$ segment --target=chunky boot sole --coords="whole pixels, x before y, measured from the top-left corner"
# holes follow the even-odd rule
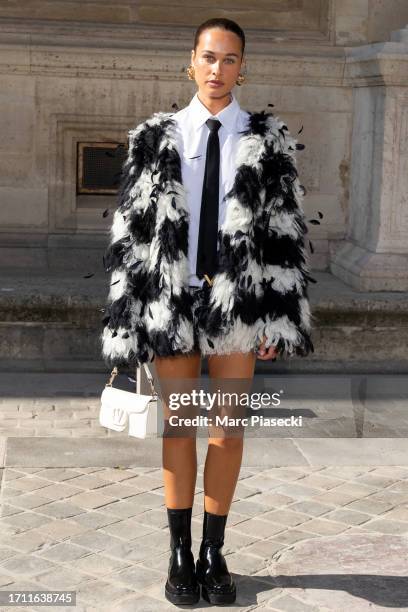
[[[235,583],[229,591],[227,590],[223,592],[215,589],[211,589],[205,582],[201,574],[201,567],[198,559],[196,564],[197,570],[197,579],[201,586],[201,594],[203,598],[209,603],[216,605],[220,605],[234,603],[236,599],[236,588]]]
[[[201,588],[202,597],[209,603],[215,605],[220,605],[234,603],[236,599],[236,590],[229,592],[220,593],[211,591],[204,585],[202,585]]]
[[[166,581],[165,590],[165,596],[167,600],[174,604],[181,605],[191,605],[199,602],[200,597],[200,588],[198,584],[197,588],[193,591],[177,593],[168,589],[168,584]]]

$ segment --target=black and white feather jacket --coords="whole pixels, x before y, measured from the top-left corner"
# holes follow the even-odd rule
[[[203,355],[254,350],[266,335],[266,346],[275,345],[281,358],[293,355],[307,356],[314,349],[311,337],[312,317],[308,296],[309,269],[304,237],[308,231],[302,204],[304,190],[299,181],[295,153],[297,148],[303,148],[290,134],[284,122],[272,113],[249,111],[248,128],[240,134],[237,150],[235,182],[228,193],[225,220],[218,232],[219,268],[213,279],[208,306],[200,310],[200,347]],[[104,256],[104,268],[110,275],[110,288],[102,320],[103,329],[100,335],[101,355],[108,366],[139,365],[153,359],[155,355],[170,355],[191,352],[193,345],[193,323],[189,282],[188,245],[189,212],[181,170],[181,161],[173,113],[158,112],[129,132],[128,157],[123,165],[117,207],[113,216],[109,244]]]

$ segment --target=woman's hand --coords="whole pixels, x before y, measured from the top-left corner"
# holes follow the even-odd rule
[[[263,360],[267,360],[276,358],[277,354],[277,352],[275,346],[270,346],[267,350],[265,347],[265,343],[267,339],[265,335],[262,342],[259,347],[257,351],[257,358]]]

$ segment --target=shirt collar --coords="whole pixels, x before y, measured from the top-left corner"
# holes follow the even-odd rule
[[[189,105],[190,119],[193,129],[197,130],[201,128],[208,118],[212,117],[216,117],[227,131],[231,133],[235,131],[238,115],[240,110],[240,106],[232,91],[231,94],[231,102],[214,116],[204,105],[200,100],[197,93],[193,97]]]

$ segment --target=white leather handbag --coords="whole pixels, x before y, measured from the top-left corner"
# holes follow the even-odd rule
[[[152,390],[152,395],[144,395],[140,393],[140,368],[137,368],[137,384],[136,393],[131,392],[113,387],[112,383],[114,379],[118,374],[118,370],[116,366],[112,370],[110,377],[101,395],[101,404],[99,416],[99,421],[100,425],[115,431],[122,432],[128,427],[128,435],[139,438],[154,437],[158,432],[158,426],[157,422],[158,414],[157,410],[158,406],[158,395],[154,388],[153,379],[147,364],[143,364]]]

